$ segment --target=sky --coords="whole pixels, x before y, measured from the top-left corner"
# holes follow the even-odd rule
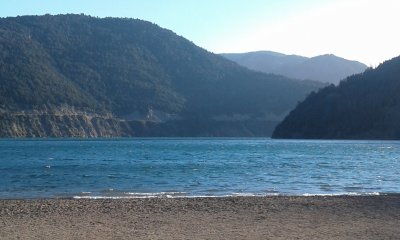
[[[110,1],[102,0],[0,0],[0,17],[12,16],[74,13],[102,17],[123,17],[143,19],[154,23],[164,28],[169,29],[193,42],[197,45],[215,53],[244,52],[263,50],[267,50],[310,57],[325,54],[332,54],[352,60],[360,61],[373,67],[384,61],[400,55],[400,32],[398,28],[400,21],[400,0],[394,0],[114,0]]]

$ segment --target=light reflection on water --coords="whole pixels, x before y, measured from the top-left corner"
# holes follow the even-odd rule
[[[146,138],[144,139],[97,139],[93,140],[75,139],[25,139],[21,140],[9,139],[0,140],[0,198],[22,198],[67,197],[77,196],[86,197],[100,196],[107,197],[150,197],[167,196],[172,197],[250,195],[269,195],[284,194],[288,195],[323,194],[357,194],[400,193],[400,141],[321,141],[255,139],[195,138]]]

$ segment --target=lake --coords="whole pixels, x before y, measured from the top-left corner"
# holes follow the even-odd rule
[[[276,140],[264,138],[249,139],[245,138],[130,138],[126,139],[0,139],[0,199],[59,198],[70,197],[79,198],[181,197],[196,197],[290,195],[369,195],[400,193],[400,141],[358,141]]]

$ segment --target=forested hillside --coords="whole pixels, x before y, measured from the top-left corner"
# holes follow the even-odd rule
[[[313,93],[297,106],[277,127],[273,135],[274,138],[299,138],[332,139],[400,139],[400,57],[398,57],[380,64],[376,69],[369,69],[363,73],[349,77],[338,86],[330,86],[322,89],[316,93]]]
[[[310,81],[296,81],[283,77],[254,72],[196,46],[191,42],[171,31],[142,20],[113,18],[96,18],[83,15],[47,15],[43,16],[26,16],[0,19],[0,136],[106,136],[121,135],[121,133],[113,133],[102,134],[105,124],[98,128],[92,124],[95,134],[85,134],[87,125],[84,121],[72,121],[68,116],[79,116],[89,120],[96,119],[112,119],[113,123],[122,121],[124,126],[124,135],[131,136],[152,134],[151,135],[224,135],[225,126],[233,125],[225,132],[232,132],[236,135],[268,135],[276,123],[302,99],[310,92],[319,88],[321,84]],[[205,132],[198,128],[196,133],[191,133],[190,125],[199,120]],[[66,119],[58,121],[51,121],[55,115]],[[81,130],[74,133],[68,131],[72,126]],[[140,127],[146,125],[146,132]]]

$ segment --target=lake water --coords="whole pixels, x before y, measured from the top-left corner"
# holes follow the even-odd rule
[[[70,139],[24,139],[20,140],[8,139],[0,140],[0,198],[46,198],[67,197],[84,198],[175,197],[260,195],[304,195],[325,194],[330,195],[353,194],[377,194],[400,193],[400,141],[327,141],[255,139],[195,138],[154,138],[134,139],[102,139],[98,140]]]

